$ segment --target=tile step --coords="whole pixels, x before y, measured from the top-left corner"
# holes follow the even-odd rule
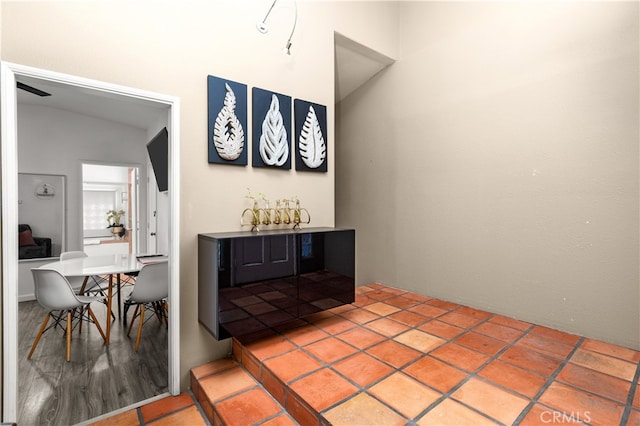
[[[269,393],[265,386],[252,376],[244,366],[232,358],[226,358],[208,363],[191,370],[190,375],[192,391],[211,425],[226,425],[230,426],[243,424],[264,425],[295,425],[299,424],[285,409],[281,403]]]

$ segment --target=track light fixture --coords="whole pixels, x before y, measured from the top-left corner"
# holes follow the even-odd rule
[[[259,32],[265,35],[268,31],[268,26],[266,25],[266,21],[277,1],[278,0],[274,0],[265,16],[262,21],[257,22],[256,26]]]
[[[290,49],[292,45],[291,41],[295,31],[297,23],[297,15],[298,13],[297,8],[297,4],[296,0],[293,0],[295,13],[293,25],[289,36],[285,46],[283,49],[283,53],[289,55],[291,54]],[[258,21],[256,24],[256,27],[260,33],[265,34],[269,31],[268,24],[267,26],[266,21],[273,9],[275,5],[278,0],[274,0],[262,21]]]
[[[292,44],[290,40],[289,38],[289,40],[283,49],[283,53],[290,55],[291,54],[290,49]]]
[[[283,52],[288,55],[290,55],[290,49],[292,45],[292,44],[291,40],[294,34],[296,28],[297,22],[297,14],[298,16],[297,4],[296,0],[293,1],[294,5],[294,10],[295,12],[293,25],[285,47],[283,48]]]

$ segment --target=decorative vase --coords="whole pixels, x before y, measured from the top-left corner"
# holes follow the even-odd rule
[[[112,228],[111,226],[111,231],[114,236],[121,237],[124,235],[124,227],[122,226],[113,226]]]

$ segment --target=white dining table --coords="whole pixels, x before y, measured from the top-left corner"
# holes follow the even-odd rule
[[[109,255],[90,256],[53,262],[40,266],[39,269],[53,269],[68,277],[108,276],[107,303],[106,330],[105,342],[108,345],[110,341],[111,319],[110,321],[113,295],[114,274],[116,277],[116,285],[120,288],[120,274],[132,273],[139,272],[142,267],[147,263],[166,262],[168,257],[160,255],[113,254]]]

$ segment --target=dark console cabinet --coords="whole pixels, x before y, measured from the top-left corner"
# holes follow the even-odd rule
[[[257,233],[241,232],[232,233],[198,234],[198,321],[218,340],[234,336],[240,336],[278,325],[327,309],[354,302],[355,294],[355,231],[351,229],[311,228],[300,230],[270,230]]]

